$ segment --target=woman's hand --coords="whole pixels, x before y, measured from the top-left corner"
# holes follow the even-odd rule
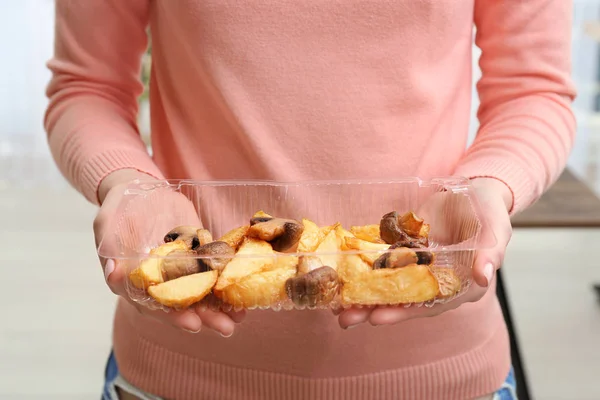
[[[436,316],[442,313],[456,308],[465,303],[478,301],[484,296],[495,277],[495,272],[502,264],[506,248],[511,238],[512,230],[509,215],[509,211],[512,206],[512,194],[506,185],[494,178],[477,178],[472,181],[472,185],[479,200],[482,212],[487,216],[487,229],[481,234],[495,237],[496,245],[491,249],[479,251],[476,255],[473,270],[474,283],[465,294],[458,298],[445,304],[437,304],[431,308],[421,307],[412,307],[408,308],[398,307],[380,307],[344,310],[339,315],[339,323],[342,328],[348,328],[368,321],[373,325],[382,325],[395,324],[410,319]]]
[[[129,229],[120,230],[118,240],[122,243],[130,243],[134,246],[136,241],[146,242],[150,236],[154,239],[159,239],[176,225],[178,220],[185,219],[191,225],[201,226],[194,205],[183,195],[174,191],[166,190],[149,201],[142,201],[133,208],[137,211],[124,216],[121,224],[127,224]],[[233,335],[235,324],[241,322],[244,316],[244,312],[218,312],[207,310],[202,310],[198,307],[180,311],[151,310],[133,301],[126,290],[127,268],[114,260],[100,257],[106,282],[112,291],[126,300],[143,315],[190,332],[199,332],[203,326],[214,330],[226,337]],[[102,204],[94,222],[94,231],[97,248],[103,239],[102,246],[104,252],[116,249],[116,238],[110,230],[116,227],[111,226],[122,198],[124,189],[129,182],[138,179],[148,179],[152,177],[133,170],[120,170],[105,178],[99,190],[99,198]],[[168,213],[164,214],[164,210],[173,210],[173,215],[177,214],[177,220]]]

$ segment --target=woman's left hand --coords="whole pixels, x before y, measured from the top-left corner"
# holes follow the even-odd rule
[[[367,322],[373,325],[384,325],[395,324],[410,319],[436,316],[447,311],[455,309],[464,303],[475,302],[483,297],[492,283],[497,269],[499,269],[503,261],[506,248],[511,238],[512,229],[508,210],[512,207],[512,194],[506,185],[500,181],[492,178],[478,178],[471,181],[480,204],[482,212],[486,214],[488,235],[492,233],[496,240],[496,245],[492,248],[480,251],[476,255],[473,267],[473,277],[474,281],[467,292],[456,299],[445,304],[437,304],[432,307],[395,307],[353,308],[341,312],[338,317],[340,326],[345,329]]]

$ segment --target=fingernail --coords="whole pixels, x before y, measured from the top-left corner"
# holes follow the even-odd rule
[[[487,286],[489,286],[492,280],[493,275],[494,271],[494,267],[491,263],[487,263],[484,268],[484,275],[486,278],[487,282]]]
[[[228,334],[223,334],[225,333],[219,332],[219,333],[222,337],[227,338],[231,337],[233,334],[233,330],[232,332]]]
[[[115,267],[115,263],[112,259],[108,259],[106,263],[104,269],[105,282],[106,281],[108,281],[108,279],[112,272],[114,271]]]
[[[189,333],[195,334],[200,332],[201,330],[201,328],[198,328],[198,330],[191,330],[183,328],[183,330],[184,330]]]
[[[353,325],[349,325],[344,329],[348,330],[352,329],[358,326],[360,324],[351,324]]]

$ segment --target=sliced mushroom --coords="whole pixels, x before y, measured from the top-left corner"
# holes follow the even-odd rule
[[[263,211],[258,211],[260,212],[255,213],[251,219],[250,221],[250,225],[254,225],[258,223],[265,222],[272,220],[274,217],[268,214]]]
[[[252,226],[257,224],[260,223],[267,222],[273,219],[273,217],[253,217],[250,221],[250,225]]]
[[[404,232],[401,230],[398,219],[398,214],[395,210],[383,216],[380,222],[380,235],[383,240],[388,244],[393,244],[401,240]]]
[[[312,256],[302,256],[299,260],[297,270],[299,274],[305,274],[317,269],[323,266],[322,260],[318,257]]]
[[[202,246],[213,241],[213,238],[211,232],[205,229],[198,229],[197,232],[197,238],[198,236],[200,246]]]
[[[428,246],[428,240],[427,236],[413,237],[406,232],[404,230],[400,224],[398,213],[394,211],[383,216],[380,222],[380,234],[382,239],[388,244],[392,245],[399,242],[416,242]]]
[[[403,247],[407,248],[416,249],[423,249],[427,247],[427,246],[417,241],[419,239],[414,239],[410,238],[412,239],[400,241],[391,246],[390,249],[394,249]],[[433,253],[426,251],[418,251],[416,252],[418,259],[418,264],[425,265],[430,265],[433,263],[434,257]]]
[[[337,273],[333,268],[326,266],[322,266],[307,273],[288,279],[285,286],[287,295],[292,301],[296,305],[300,307],[316,307],[329,304],[335,297],[339,290],[340,286]]]
[[[225,242],[219,241],[213,241],[197,248],[196,253],[200,256],[210,256],[210,258],[202,258],[198,259],[200,266],[203,271],[214,270],[221,272],[229,262],[235,254],[235,250]]]
[[[165,243],[172,242],[176,240],[181,240],[185,242],[189,249],[193,250],[200,246],[200,242],[197,234],[198,228],[193,226],[178,226],[166,234],[164,238]]]
[[[195,273],[202,272],[196,256],[196,252],[191,250],[175,250],[167,254],[167,257],[162,260],[161,267],[164,281],[175,279],[183,276],[190,275]]]
[[[392,268],[401,268],[418,262],[418,257],[415,251],[405,247],[400,247],[393,250],[380,256],[373,264],[373,269]]]
[[[254,237],[269,242],[274,250],[278,252],[284,252],[294,247],[299,241],[304,228],[304,227],[299,221],[277,218],[273,218],[266,221],[256,223],[250,227],[247,233],[248,237]]]

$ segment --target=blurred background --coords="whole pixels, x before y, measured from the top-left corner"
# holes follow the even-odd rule
[[[96,209],[70,188],[57,170],[48,149],[42,123],[46,102],[44,91],[50,75],[45,66],[53,51],[53,0],[1,0],[0,5],[0,153],[0,263],[2,287],[0,297],[0,399],[95,399],[99,397],[105,363],[109,348],[114,297],[105,286],[95,253],[91,228]],[[600,400],[600,304],[592,287],[600,281],[600,199],[600,40],[600,0],[576,1],[573,10],[573,76],[580,92],[574,107],[579,126],[578,137],[565,174],[537,205],[514,221],[515,231],[502,272],[508,306],[530,398],[545,400]],[[149,136],[147,96],[142,96],[139,122],[145,141]],[[477,66],[478,50],[474,49],[474,83],[479,77]],[[471,131],[471,139],[477,128],[475,100]],[[151,59],[148,53],[142,75],[146,78]]]

